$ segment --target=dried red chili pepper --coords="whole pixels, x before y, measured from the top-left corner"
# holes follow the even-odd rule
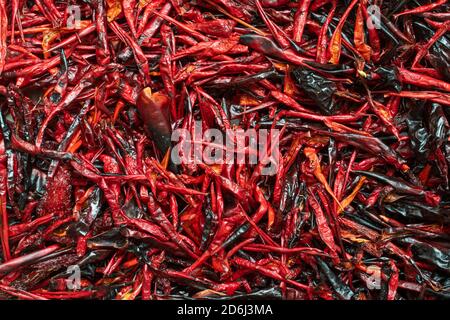
[[[211,299],[258,298],[291,299],[448,299],[449,241],[450,117],[450,65],[449,8],[447,1],[391,1],[279,0],[131,1],[115,0],[69,1],[36,0],[0,2],[0,299]],[[83,270],[77,291],[69,289],[66,281],[74,264]]]

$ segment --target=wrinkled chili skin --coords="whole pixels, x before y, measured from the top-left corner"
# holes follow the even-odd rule
[[[299,86],[303,88],[310,98],[314,100],[323,112],[328,115],[332,114],[335,112],[333,104],[333,94],[337,89],[335,83],[311,71],[302,69],[297,69],[292,72]]]
[[[0,0],[0,299],[48,300],[53,299],[145,300],[194,299],[232,300],[239,299],[346,300],[438,300],[450,298],[450,109],[450,8],[448,1],[300,0],[89,0],[56,1],[52,0]],[[74,291],[67,285],[74,265],[80,268],[79,286]],[[379,9],[379,19],[374,20],[373,9]]]

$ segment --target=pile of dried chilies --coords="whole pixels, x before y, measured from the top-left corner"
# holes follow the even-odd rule
[[[441,299],[450,297],[450,201],[449,193],[450,133],[450,5],[444,0],[105,0],[0,0],[0,299],[163,299],[186,298],[211,299],[250,298],[294,299]],[[231,163],[217,164],[194,163],[173,164],[171,133],[180,127],[192,132],[198,120],[204,129],[279,129],[279,161],[275,176],[261,175],[262,164]],[[67,285],[78,267],[80,278],[75,287]]]

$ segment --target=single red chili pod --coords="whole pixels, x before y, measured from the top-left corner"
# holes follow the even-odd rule
[[[169,98],[164,93],[158,92],[152,93],[151,87],[145,87],[140,93],[137,99],[137,103],[136,103],[138,110],[143,122],[146,133],[152,137],[155,144],[161,153],[161,156],[164,156],[171,145],[171,128],[169,118]]]

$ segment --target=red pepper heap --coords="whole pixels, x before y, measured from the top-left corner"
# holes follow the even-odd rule
[[[133,299],[224,298],[319,299],[442,299],[450,297],[450,213],[449,180],[450,150],[449,112],[450,98],[450,6],[447,1],[307,0],[174,0],[0,1],[0,299]],[[177,162],[173,152],[178,142],[193,146],[201,153],[221,145],[217,140],[198,140],[212,128],[230,139],[230,132],[275,132],[278,144],[269,138],[260,142],[264,156],[255,164],[248,161],[253,154],[248,141],[235,150],[224,144],[221,151],[231,152],[231,162]],[[274,174],[264,173],[275,156],[279,155]],[[181,149],[181,159],[189,158],[194,150]]]

